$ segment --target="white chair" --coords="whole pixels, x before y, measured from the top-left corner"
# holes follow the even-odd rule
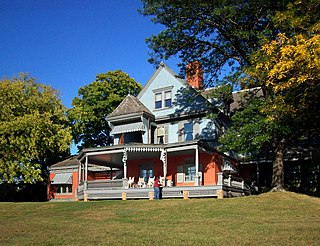
[[[165,177],[160,177],[160,182],[162,186],[165,186]]]
[[[152,188],[154,184],[155,177],[149,177],[147,186],[148,188]]]
[[[146,186],[146,184],[144,180],[144,177],[139,177],[138,184],[137,184],[139,188],[145,188]]]
[[[128,187],[131,188],[133,187],[134,183],[134,177],[129,177],[128,183]]]

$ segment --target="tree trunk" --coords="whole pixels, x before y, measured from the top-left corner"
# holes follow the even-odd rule
[[[284,165],[283,160],[285,148],[285,140],[283,139],[280,141],[279,141],[276,147],[275,152],[275,157],[273,161],[273,166],[272,185],[272,191],[283,191],[284,189]]]

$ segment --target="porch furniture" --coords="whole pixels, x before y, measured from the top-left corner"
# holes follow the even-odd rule
[[[160,177],[160,182],[162,186],[165,186],[165,177]]]
[[[173,181],[171,180],[167,180],[167,187],[172,187],[173,185]]]
[[[149,177],[147,186],[148,188],[152,188],[154,183],[155,177]]]
[[[134,183],[134,177],[129,177],[128,183],[128,187],[131,188],[133,187]]]
[[[138,187],[141,188],[145,188],[146,186],[146,184],[144,180],[144,177],[139,177],[138,183]]]

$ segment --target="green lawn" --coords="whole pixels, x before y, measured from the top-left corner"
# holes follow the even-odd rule
[[[320,199],[288,192],[262,194],[258,196],[224,199],[191,199],[187,200],[177,199],[152,201],[146,200],[111,201],[26,203],[0,203],[0,245],[139,245],[293,245],[320,245]]]

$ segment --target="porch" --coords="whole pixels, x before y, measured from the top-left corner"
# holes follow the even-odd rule
[[[162,190],[162,199],[175,198],[181,198],[185,199],[190,198],[206,198],[210,197],[214,198],[233,197],[237,196],[250,195],[250,188],[244,184],[243,180],[231,176],[225,177],[224,178],[222,172],[217,185],[197,186],[185,186],[163,187]],[[118,199],[122,200],[133,199],[153,199],[153,188],[128,188],[128,184],[126,179],[119,179],[117,180],[93,181],[87,181],[86,185],[83,183],[78,186],[77,197],[80,200],[99,200]]]

